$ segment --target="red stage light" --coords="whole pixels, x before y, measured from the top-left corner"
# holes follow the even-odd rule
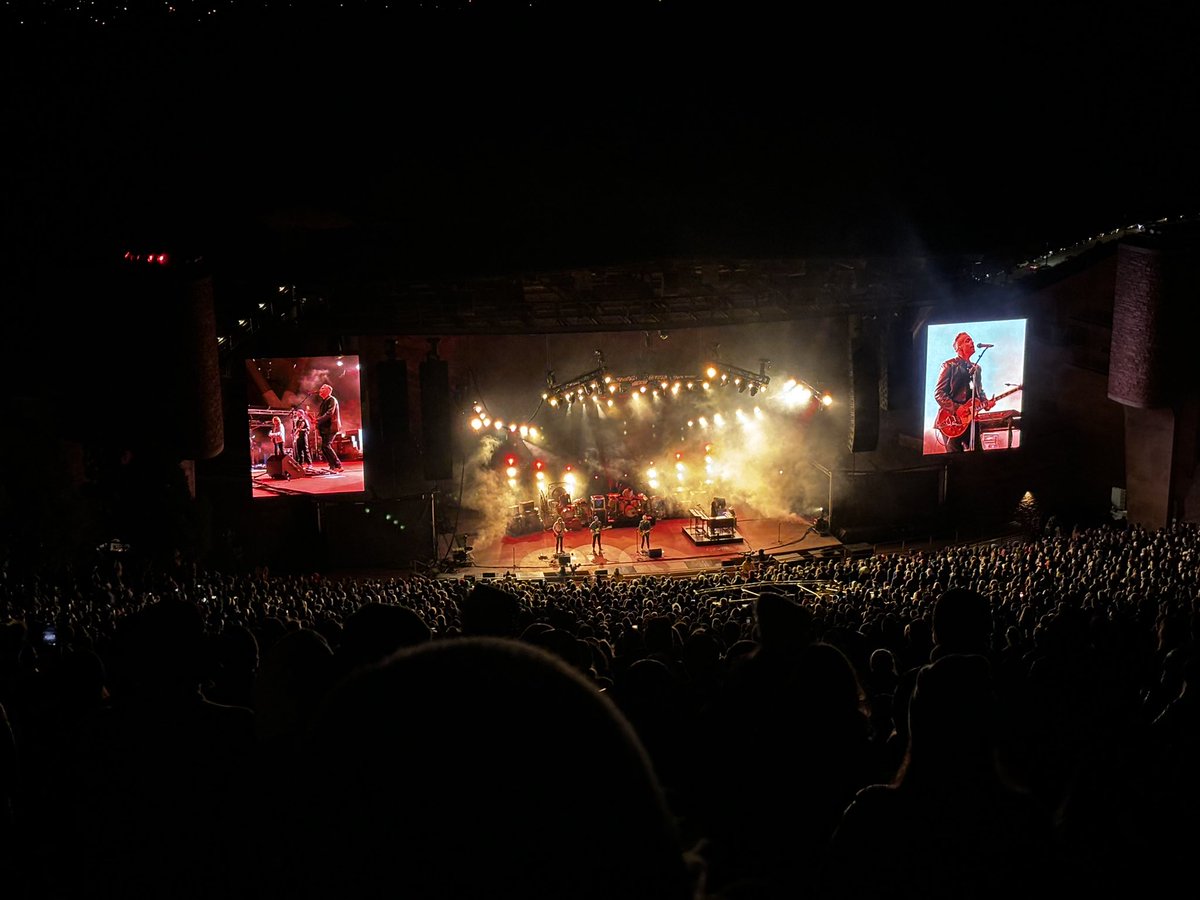
[[[534,469],[541,471],[544,467],[544,463],[539,459],[534,461]]]
[[[508,455],[506,458],[506,466],[511,467],[515,465],[516,458],[512,455]]]

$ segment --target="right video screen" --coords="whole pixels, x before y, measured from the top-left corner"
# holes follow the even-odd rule
[[[926,336],[923,418],[923,453],[927,455],[964,452],[1017,449],[1021,443],[1026,331],[1026,318],[1014,319],[953,322],[928,326]]]

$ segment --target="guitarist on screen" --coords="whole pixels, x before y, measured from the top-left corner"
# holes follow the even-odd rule
[[[977,423],[973,415],[980,410],[989,410],[995,405],[995,399],[988,400],[982,391],[980,365],[970,362],[970,357],[975,354],[976,346],[971,336],[965,332],[961,332],[953,339],[956,356],[943,362],[935,390],[935,399],[941,409],[938,417],[939,423],[946,418],[961,421],[963,417],[961,409],[965,406],[969,412],[969,426],[945,442],[947,452],[981,449],[977,432]]]

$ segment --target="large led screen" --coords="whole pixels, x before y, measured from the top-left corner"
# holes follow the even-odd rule
[[[259,499],[300,494],[321,495],[363,492],[365,481],[365,454],[359,357],[355,355],[340,356],[259,358],[246,360],[249,467],[253,498]]]
[[[1021,445],[1026,319],[963,321],[932,325],[927,328],[924,376],[923,432],[923,453],[927,455],[950,453],[1015,449]]]

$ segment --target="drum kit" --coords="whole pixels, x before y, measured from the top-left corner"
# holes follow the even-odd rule
[[[627,488],[623,491],[594,495],[590,498],[582,497],[572,501],[564,492],[552,491],[550,497],[543,497],[543,508],[546,528],[550,528],[557,517],[561,515],[567,530],[578,530],[586,528],[594,515],[600,514],[607,524],[635,525],[645,513],[661,519],[666,510],[664,498],[650,497]]]
[[[549,520],[546,524],[547,528],[551,527],[558,516],[562,517],[567,530],[577,530],[586,528],[592,517],[593,513],[589,501],[585,498],[579,498],[573,502],[569,500],[555,499],[549,501]]]

